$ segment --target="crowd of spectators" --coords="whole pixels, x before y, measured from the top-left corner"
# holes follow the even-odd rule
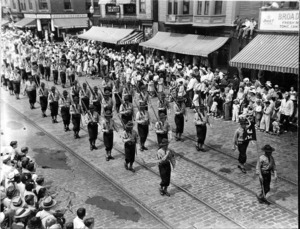
[[[45,181],[44,177],[36,173],[36,165],[33,159],[28,156],[28,147],[23,147],[19,150],[17,141],[12,141],[9,146],[1,146],[1,157],[0,166],[1,170],[0,185],[1,208],[0,215],[0,228],[3,229],[83,229],[92,229],[94,226],[94,219],[86,217],[86,210],[80,207],[77,211],[77,215],[72,222],[66,222],[64,215],[68,208],[60,210],[57,210],[57,202],[55,199],[55,194],[48,191],[50,187],[45,185]]]

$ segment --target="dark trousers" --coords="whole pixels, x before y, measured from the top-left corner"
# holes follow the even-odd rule
[[[264,194],[266,195],[270,190],[271,176],[271,172],[269,171],[265,171],[267,172],[262,172],[262,175],[263,179],[262,184],[261,184],[264,190]],[[263,191],[262,189],[260,197],[263,197]]]
[[[239,155],[238,159],[239,163],[243,164],[246,163],[247,157],[246,153],[249,142],[250,141],[245,141],[238,143],[238,147]]]
[[[280,116],[280,123],[282,124],[283,128],[283,130],[288,131],[289,127],[289,116],[282,114]]]
[[[188,97],[186,104],[187,104],[187,107],[193,107],[193,102],[194,92],[192,88],[191,90],[187,91]]]
[[[168,187],[170,183],[171,171],[171,166],[169,161],[162,161],[164,162],[160,162],[158,168],[159,166],[159,172],[161,177],[161,181],[160,185],[163,187]]]

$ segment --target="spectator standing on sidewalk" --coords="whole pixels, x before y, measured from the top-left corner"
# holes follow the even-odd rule
[[[273,111],[271,106],[270,105],[270,101],[266,101],[265,103],[265,107],[263,109],[263,114],[260,124],[260,131],[266,131],[264,132],[269,133],[269,131],[271,120],[271,116]]]
[[[287,132],[289,128],[289,123],[291,115],[292,117],[293,111],[293,102],[290,98],[290,96],[289,92],[285,92],[284,97],[284,99],[282,99],[280,109],[279,108],[280,116],[280,122],[283,126],[283,128],[284,132]]]

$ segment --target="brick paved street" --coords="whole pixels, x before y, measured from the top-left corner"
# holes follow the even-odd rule
[[[267,206],[258,204],[254,194],[259,191],[258,179],[255,175],[254,167],[248,166],[246,175],[240,173],[236,166],[237,160],[210,149],[206,152],[197,152],[191,139],[183,142],[172,142],[169,146],[181,156],[172,177],[172,182],[190,193],[213,208],[247,228],[264,228],[268,227],[281,228],[297,228],[297,217],[276,205]],[[95,167],[99,169],[152,210],[163,217],[172,227],[181,228],[193,227],[198,228],[208,227],[213,228],[231,228],[236,226],[220,214],[197,201],[185,192],[172,185],[170,187],[171,198],[161,197],[158,192],[159,177],[150,171],[158,172],[155,159],[155,154],[157,149],[155,132],[151,131],[147,145],[151,150],[142,153],[138,152],[137,161],[145,161],[148,168],[136,164],[136,174],[126,172],[123,166],[123,155],[113,150],[116,160],[108,162],[104,160],[103,142],[97,141],[100,150],[90,152],[88,148],[87,132],[80,131],[82,138],[75,141],[72,134],[63,132],[61,123],[53,125],[50,118],[42,119],[39,110],[29,110],[27,98],[22,98],[20,103],[2,91],[1,97],[6,101],[41,127],[54,136]],[[259,145],[269,143],[276,148],[274,154],[280,176],[296,182],[298,169],[293,161],[298,161],[297,152],[298,147],[295,135],[289,133],[280,137],[266,136],[259,133]],[[213,120],[213,127],[208,129],[207,144],[237,157],[237,153],[231,151],[231,145],[233,132],[237,127],[236,123]],[[270,199],[280,205],[298,214],[298,187],[280,179],[276,184],[272,182]],[[97,187],[93,181],[80,185],[91,187],[74,205],[75,209],[89,198],[94,196],[92,189]],[[248,164],[255,164],[257,156],[256,145],[250,145],[248,152]],[[188,113],[189,120],[184,131],[194,138],[195,129],[191,121],[194,113]],[[151,219],[146,218],[144,222],[126,222],[135,227],[151,225]],[[117,149],[123,150],[123,146],[117,133],[115,139],[115,145]],[[110,220],[109,214],[104,217],[108,222],[102,225],[126,226],[121,224],[109,224]],[[113,195],[106,197],[102,194],[98,195],[113,201],[120,200]],[[87,205],[88,211],[101,211],[93,205]],[[76,189],[75,185],[64,181],[60,182],[73,189]],[[71,168],[77,164],[68,158],[67,163]],[[88,80],[92,85],[99,84],[99,80]],[[47,143],[47,149],[56,149],[52,145]],[[173,126],[173,119],[171,115],[170,122]],[[78,193],[82,193],[82,189],[78,188]],[[74,176],[73,172],[66,177]],[[48,173],[51,169],[43,170]],[[45,136],[38,136],[38,138],[45,138]],[[82,83],[85,78],[79,79]],[[10,117],[13,122],[17,120]],[[40,151],[42,146],[37,147]],[[155,221],[153,227],[157,226]],[[82,171],[78,168],[78,173]],[[103,220],[100,216],[101,224]]]

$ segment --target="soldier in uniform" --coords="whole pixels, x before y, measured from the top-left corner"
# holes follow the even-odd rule
[[[48,100],[51,113],[52,121],[52,123],[59,123],[57,122],[58,108],[59,95],[58,92],[56,90],[55,86],[52,86],[48,96]]]
[[[58,66],[56,62],[57,61],[53,59],[52,62],[51,68],[53,77],[53,81],[55,85],[57,85],[58,77]]]
[[[162,114],[160,113],[165,113],[163,114],[167,115],[167,110],[169,110],[170,109],[169,104],[169,102],[165,99],[166,97],[165,93],[161,93],[160,98],[160,100],[158,100],[158,115]]]
[[[134,122],[130,121],[125,125],[125,130],[123,135],[123,139],[125,152],[125,161],[124,165],[126,170],[131,170],[129,171],[135,172],[135,171],[132,167],[133,164],[135,160],[136,148],[136,144],[138,140],[138,135],[134,129],[133,131],[133,123]],[[128,166],[129,163],[129,168]]]
[[[16,97],[17,100],[21,99],[19,97],[20,92],[21,80],[20,70],[18,66],[13,70],[13,83],[14,93]]]
[[[74,84],[71,88],[71,95],[74,100],[74,97],[79,97],[80,91],[81,90],[79,85],[76,79],[74,82]]]
[[[68,97],[68,93],[65,89],[63,92],[63,96],[60,99],[60,106],[61,116],[63,121],[64,127],[64,129],[66,132],[71,130],[69,128],[70,120],[70,112],[71,100],[69,96]]]
[[[84,83],[82,85],[82,89],[81,87],[79,95],[80,97],[82,106],[84,113],[88,112],[89,108],[90,100],[89,101],[90,95],[90,91],[87,87],[87,85],[88,84]]]
[[[105,147],[106,153],[106,161],[108,161],[113,159],[115,158],[111,156],[111,151],[113,147],[113,138],[114,136],[113,131],[114,129],[117,130],[114,120],[112,118],[112,114],[111,110],[106,110],[104,113],[104,120],[102,120],[102,125],[103,139]]]
[[[122,97],[122,86],[119,79],[118,78],[115,82],[113,89],[113,92],[115,100],[116,112],[119,113],[120,107],[122,103],[121,99]]]
[[[74,102],[75,103],[71,105],[70,109],[71,117],[73,125],[74,137],[76,139],[80,138],[79,134],[80,128],[81,116],[82,112],[82,108],[80,104],[79,103],[79,99],[76,95],[73,100]]]
[[[97,137],[98,137],[98,124],[100,120],[100,116],[95,110],[95,109],[94,105],[90,105],[89,109],[91,109],[85,115],[85,120],[87,125],[88,133],[89,133],[90,149],[91,151],[95,149],[95,150],[98,149],[95,145]]]
[[[132,103],[129,102],[129,97],[127,94],[124,98],[124,103],[121,105],[120,110],[121,117],[124,125],[125,125],[130,121],[132,121],[133,113],[133,107]]]
[[[162,112],[159,116],[159,121],[156,122],[155,127],[155,132],[156,130],[158,144],[160,144],[162,141],[162,139],[167,139],[168,141],[168,135],[170,135],[170,140],[171,138],[170,126],[169,124],[166,120],[167,116],[163,113]]]
[[[45,58],[44,65],[44,71],[45,79],[48,81],[50,81],[51,63],[50,59],[48,56]]]
[[[175,137],[176,141],[183,141],[181,138],[181,136],[183,132],[184,128],[184,124],[185,110],[184,98],[182,97],[178,97],[174,104],[174,106],[175,118],[174,116],[176,127],[176,135]]]
[[[204,149],[203,147],[206,136],[207,130],[207,125],[205,124],[209,123],[207,112],[205,110],[205,105],[201,104],[200,104],[196,111],[194,118],[194,122],[196,127],[197,139],[197,143],[196,147],[197,151],[204,151]]]
[[[146,89],[146,87],[147,86],[143,85],[139,88],[141,88],[141,90],[139,94],[139,102],[142,102],[146,105],[145,110],[148,111],[148,107],[147,105],[149,101],[149,95]]]
[[[274,176],[275,182],[277,179],[277,173],[275,161],[272,155],[272,152],[276,150],[275,149],[269,145],[265,145],[262,149],[265,153],[265,154],[260,156],[257,162],[256,171],[256,172],[259,176],[259,180],[261,185],[262,190],[260,194],[258,195],[257,196],[259,202],[262,203],[271,204],[266,200],[266,195],[270,190],[271,177],[271,173],[274,172]]]
[[[35,82],[34,82],[32,77],[30,74],[28,77],[28,81],[25,83],[24,94],[26,90],[29,99],[30,107],[31,109],[35,109],[34,105],[36,101],[36,87],[37,87]]]
[[[100,116],[101,114],[101,103],[102,97],[100,93],[98,91],[98,87],[96,86],[94,86],[93,91],[91,93],[91,97],[90,99],[92,103],[94,106],[96,113],[97,111]]]
[[[105,90],[103,95],[102,102],[103,107],[104,111],[104,113],[107,109],[111,109],[112,111],[113,106],[113,102],[111,97],[109,96],[111,96],[111,92],[109,90]]]
[[[157,157],[159,161],[159,165],[158,166],[161,179],[160,188],[159,190],[161,195],[164,196],[162,195],[170,196],[170,195],[167,190],[168,187],[170,183],[171,173],[171,163],[174,168],[175,166],[175,159],[174,152],[168,149],[168,144],[169,144],[168,140],[164,138],[160,143],[159,145],[159,149],[157,153]]]
[[[42,112],[42,117],[47,117],[46,112],[48,105],[48,100],[49,92],[47,88],[45,88],[45,83],[43,82],[42,81],[41,86],[38,92],[38,95],[40,99],[41,110]]]
[[[138,124],[138,132],[140,139],[140,151],[147,150],[149,149],[145,147],[145,142],[147,138],[149,132],[149,128],[150,120],[148,111],[146,110],[147,104],[144,102],[140,102],[139,106],[139,110],[136,114],[136,121]]]
[[[58,69],[61,81],[62,87],[63,88],[65,88],[66,80],[66,67],[64,62],[61,62],[59,66],[58,65]]]
[[[246,163],[247,157],[246,153],[249,142],[250,141],[246,138],[248,137],[247,130],[251,125],[251,123],[245,118],[241,116],[239,118],[240,126],[235,132],[233,140],[233,145],[234,143],[233,149],[236,149],[237,146],[239,153],[239,155],[238,160],[240,164],[239,163],[238,168],[240,168],[243,173],[247,173],[246,172],[244,165]]]

